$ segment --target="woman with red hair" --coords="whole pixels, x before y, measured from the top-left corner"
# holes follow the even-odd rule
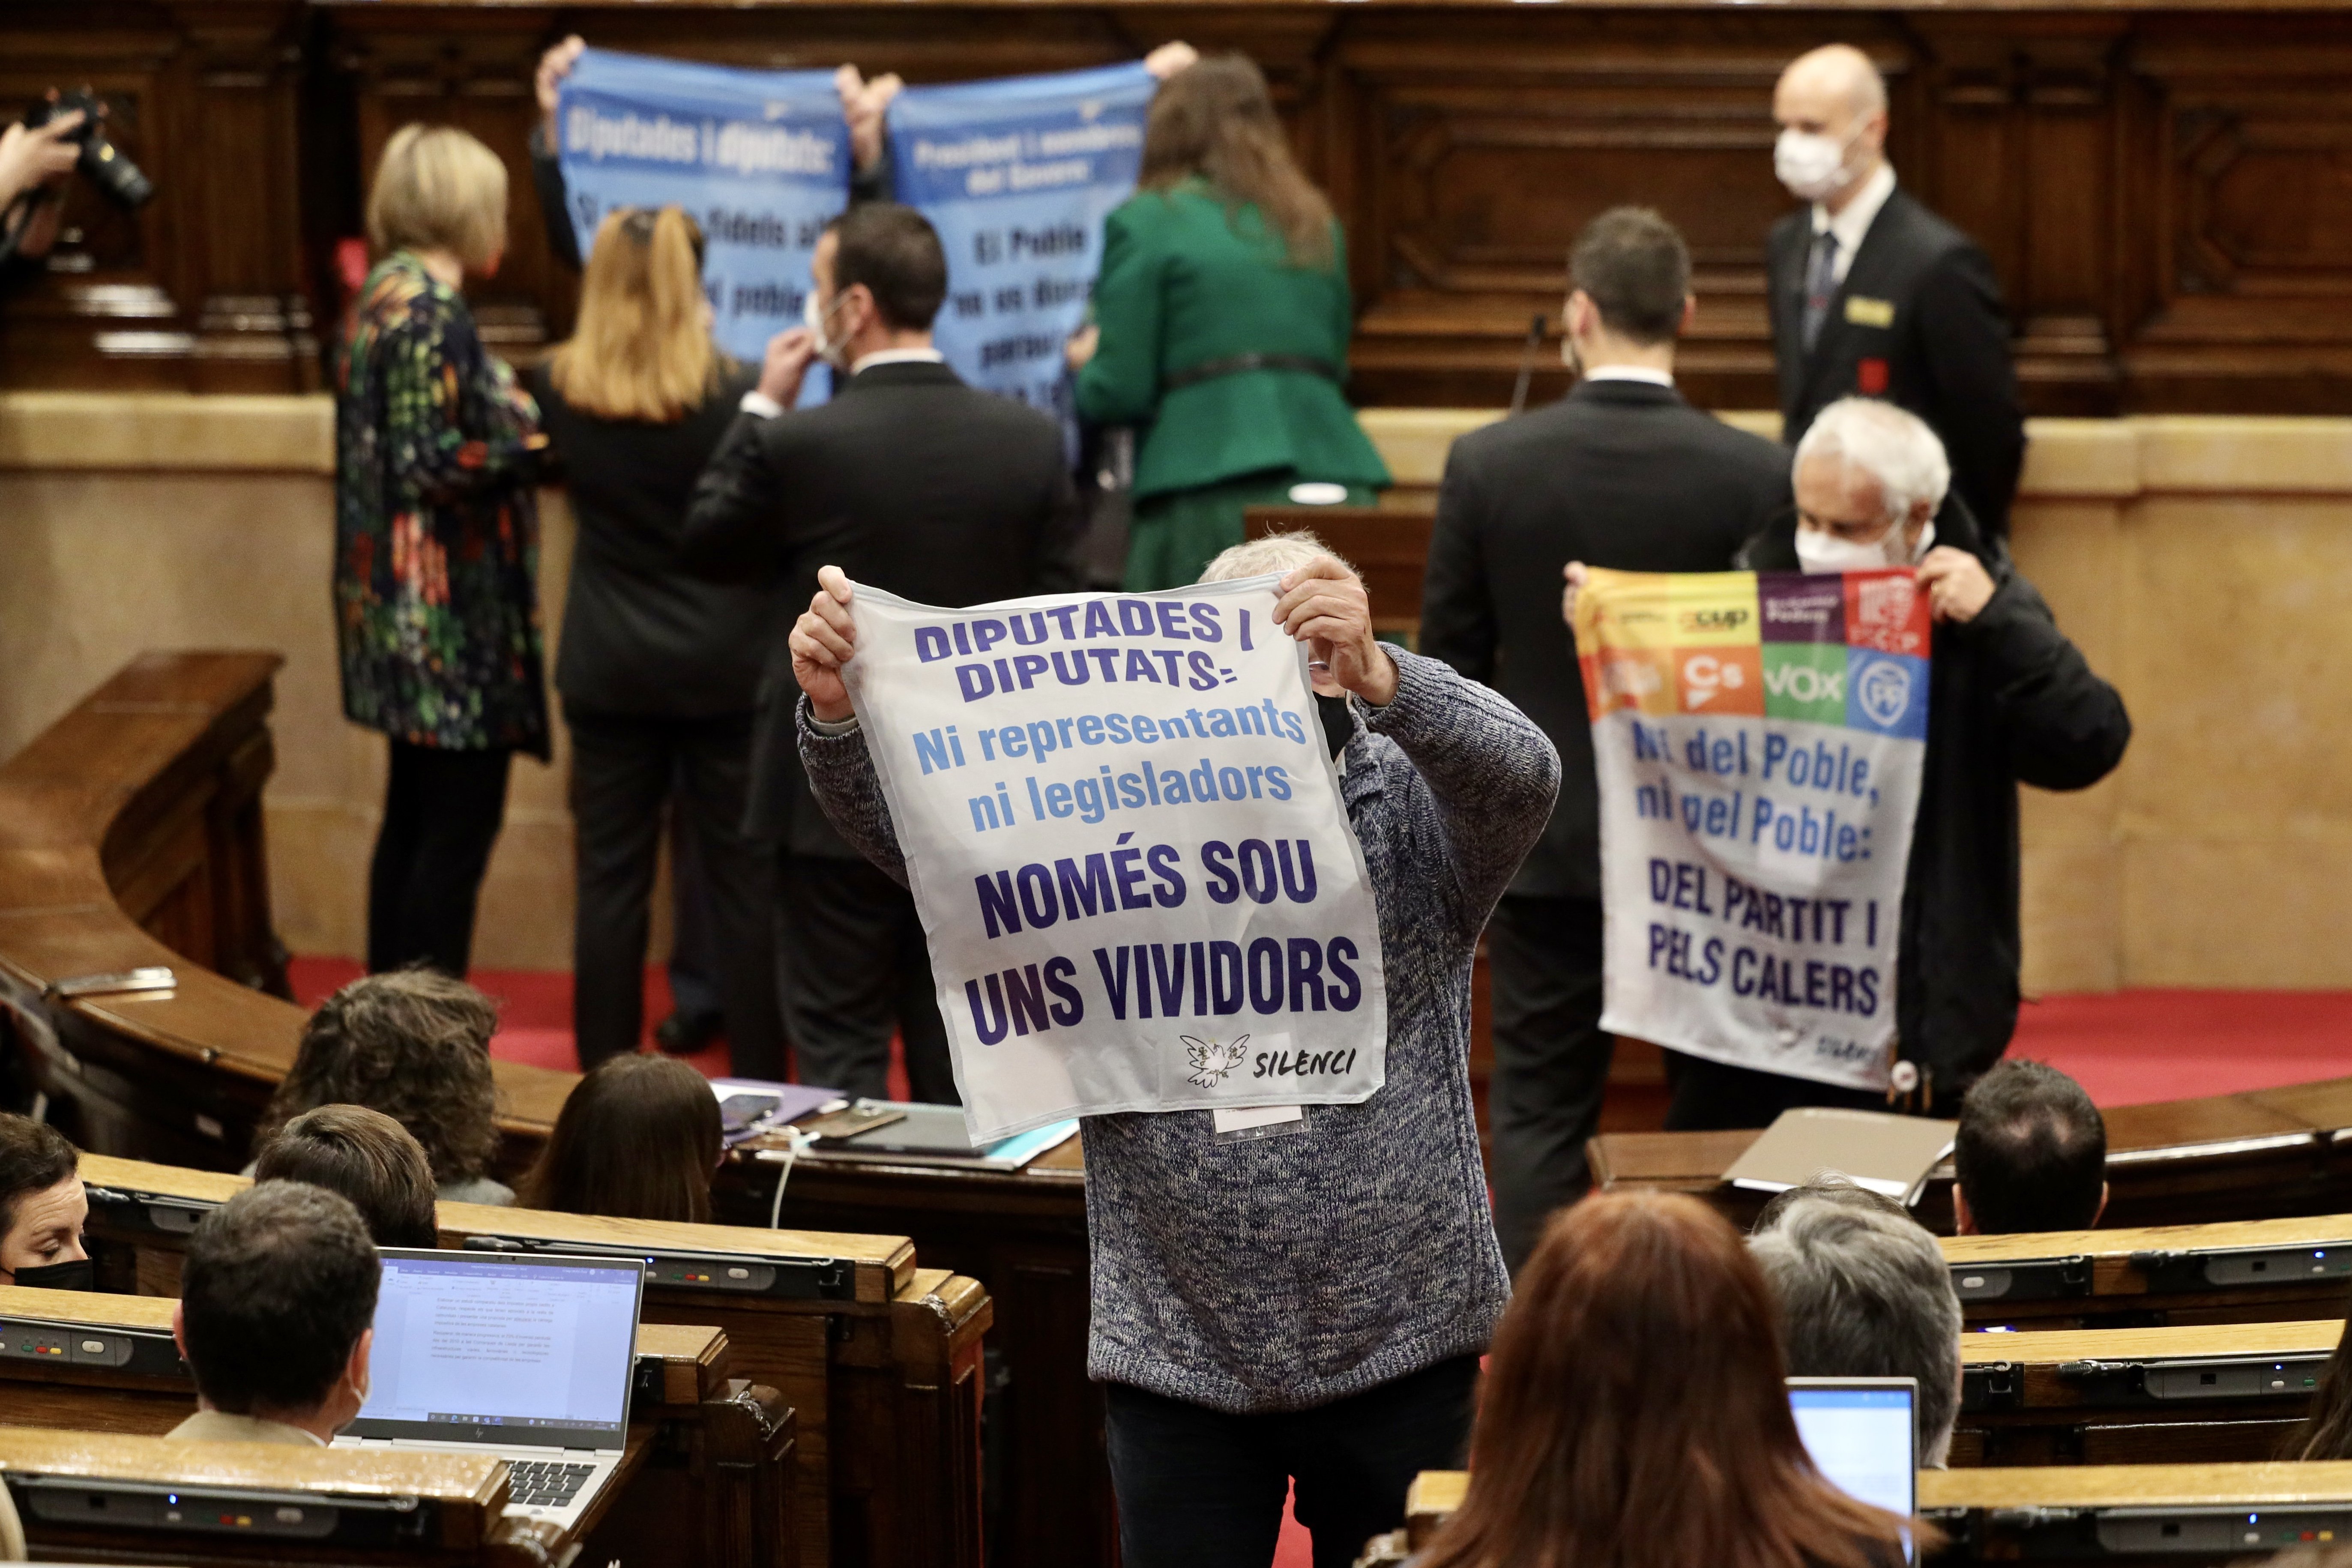
[[[1822,1479],[1802,1447],[1787,1396],[1770,1296],[1739,1235],[1714,1211],[1687,1196],[1597,1194],[1556,1216],[1517,1280],[1515,1296],[1495,1340],[1472,1441],[1472,1477],[1465,1501],[1415,1568],[1897,1568],[1906,1532],[1933,1543],[1929,1528],[1859,1503]]]

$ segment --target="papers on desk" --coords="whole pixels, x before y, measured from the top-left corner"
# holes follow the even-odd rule
[[[1951,1152],[1958,1122],[1836,1108],[1807,1107],[1785,1110],[1724,1173],[1727,1184],[1750,1190],[1778,1194],[1832,1172],[1907,1205],[1916,1203],[1932,1169]]]

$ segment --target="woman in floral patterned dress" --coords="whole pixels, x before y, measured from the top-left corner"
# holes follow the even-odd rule
[[[504,247],[508,176],[494,153],[460,130],[408,125],[387,143],[368,203],[369,233],[381,255],[347,318],[338,365],[337,540],[334,594],[345,715],[390,737],[387,800],[369,876],[368,964],[376,973],[422,961],[461,978],[467,968],[479,885],[502,820],[509,762],[517,750],[548,759],[549,731],[536,588],[539,414],[506,365],[488,353],[458,289],[467,269],[493,274]]]

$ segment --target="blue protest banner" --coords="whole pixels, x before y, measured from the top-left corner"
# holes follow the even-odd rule
[[[757,363],[771,335],[800,322],[814,249],[824,225],[847,205],[851,162],[848,138],[830,71],[740,69],[590,48],[564,82],[559,105],[559,156],[582,255],[588,256],[601,218],[614,206],[678,205],[700,223],[706,237],[705,286],[714,310],[716,341],[730,353]]]
[[[1103,218],[1132,193],[1140,162],[1145,115],[1158,82],[1139,63],[1083,71],[906,89],[891,106],[889,122],[898,199],[920,209],[939,230],[949,259],[950,294],[935,325],[935,344],[968,383],[1058,413],[1066,398],[1063,343],[1081,324],[1099,264]]]

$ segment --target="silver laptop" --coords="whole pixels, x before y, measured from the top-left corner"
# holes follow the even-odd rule
[[[1916,1512],[1917,1440],[1916,1421],[1916,1381],[1911,1378],[1830,1378],[1792,1376],[1786,1380],[1793,1415],[1807,1452],[1824,1479],[1856,1500],[1907,1520]]]
[[[627,1428],[644,1274],[641,1261],[606,1257],[382,1248],[383,1276],[374,1320],[370,1399],[334,1447],[497,1454],[512,1469],[509,1512],[571,1527],[610,1479],[622,1457]]]

